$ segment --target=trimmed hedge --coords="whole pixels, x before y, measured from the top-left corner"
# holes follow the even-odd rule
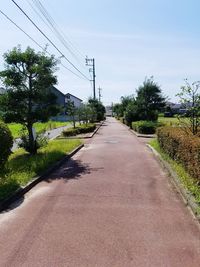
[[[160,146],[172,159],[177,161],[182,164],[191,176],[199,180],[200,182],[200,138],[191,134],[187,134],[185,131],[180,128],[170,127],[160,127],[162,128],[158,128],[157,132],[158,140]]]
[[[132,122],[132,129],[138,132],[138,133],[145,134],[154,134],[156,131],[157,127],[161,126],[161,124],[156,121],[135,121],[137,122]]]
[[[75,136],[79,134],[83,134],[87,133],[92,132],[96,129],[96,124],[90,124],[86,125],[85,124],[81,125],[75,128],[69,128],[63,131],[62,134],[63,136],[67,137],[71,136]]]
[[[11,153],[11,149],[13,145],[13,138],[11,132],[8,127],[4,122],[0,121],[0,172],[3,169],[9,156]]]

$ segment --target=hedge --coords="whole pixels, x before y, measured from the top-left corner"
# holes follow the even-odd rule
[[[137,122],[132,122],[132,129],[138,132],[138,133],[145,134],[154,134],[156,131],[157,127],[161,126],[161,124],[156,121],[135,121]]]
[[[11,132],[8,127],[4,122],[0,121],[0,172],[3,169],[9,156],[11,153],[11,149],[13,145],[13,138]]]
[[[174,160],[182,164],[191,176],[199,180],[200,182],[200,138],[191,134],[186,133],[183,129],[179,128],[171,127],[162,127],[157,129],[158,142],[159,142],[161,148]]]
[[[75,128],[69,128],[63,131],[62,134],[62,135],[66,137],[70,136],[74,136],[79,134],[83,134],[87,133],[92,132],[96,129],[96,125],[94,124],[90,124],[86,125],[84,124],[82,125],[81,125]]]

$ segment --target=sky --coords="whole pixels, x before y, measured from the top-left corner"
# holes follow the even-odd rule
[[[196,0],[103,0],[76,0],[72,1],[64,0],[40,0],[53,19],[59,32],[64,34],[67,48],[57,39],[55,33],[51,31],[35,4],[38,0],[15,0],[20,6],[77,69],[90,79],[89,68],[85,66],[85,55],[89,58],[95,58],[96,76],[96,88],[102,87],[102,102],[106,105],[119,102],[121,96],[125,96],[135,94],[137,89],[147,77],[153,76],[155,81],[161,88],[164,95],[174,102],[178,101],[177,95],[186,77],[191,83],[200,79],[199,67],[200,57],[200,18],[199,13],[200,1]],[[83,78],[78,77],[59,64],[56,74],[58,79],[56,87],[64,93],[70,93],[86,101],[93,93],[91,82],[87,80],[63,58],[60,58],[61,63]],[[0,13],[0,30],[1,34],[0,49],[0,71],[4,68],[3,54],[19,44],[25,49],[29,45],[37,51],[42,50],[22,32],[18,29]],[[1,10],[43,47],[47,46],[47,51],[58,59],[61,55],[49,42],[27,19],[11,0],[3,0],[0,6]]]

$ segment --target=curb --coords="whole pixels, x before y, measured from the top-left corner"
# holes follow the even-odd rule
[[[89,139],[93,137],[97,132],[102,125],[103,125],[104,121],[103,122],[102,121],[98,127],[96,127],[96,129],[88,136],[83,137],[85,136],[80,137],[82,136],[74,136],[63,138],[65,137],[57,138],[60,139]]]
[[[154,134],[142,134],[138,133],[132,129],[129,129],[132,133],[138,137],[147,138],[154,138],[157,136]]]
[[[199,206],[200,205],[196,204],[194,197],[185,189],[179,180],[178,176],[175,171],[174,172],[170,165],[170,164],[164,160],[161,156],[151,145],[147,144],[147,146],[153,153],[153,154],[158,161],[159,159],[159,162],[163,168],[165,170],[166,170],[172,183],[175,187],[177,191],[181,196],[185,204],[191,211],[194,216],[197,220],[199,223],[200,221],[200,214],[198,214]]]
[[[28,184],[20,188],[14,193],[9,197],[0,203],[0,212],[4,210],[9,206],[15,201],[22,197],[23,195],[29,191],[36,185],[47,177],[47,176],[58,168],[68,160],[82,148],[84,147],[84,144],[81,144],[70,153],[65,156],[60,160],[55,163],[49,168],[45,171],[39,176],[34,177]]]
[[[142,134],[138,133],[125,124],[120,121],[119,122],[133,134],[138,137],[147,138],[155,138],[156,136],[156,134]]]

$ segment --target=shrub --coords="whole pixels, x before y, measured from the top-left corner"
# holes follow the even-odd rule
[[[13,145],[13,138],[11,132],[7,126],[4,122],[0,121],[0,170],[4,169],[5,165],[6,162],[8,158],[11,153],[11,149]]]
[[[138,132],[138,133],[147,134],[154,134],[156,131],[157,127],[161,126],[160,123],[152,121],[139,121],[135,122],[132,122],[132,129]]]
[[[18,145],[20,148],[24,148],[27,152],[31,152],[30,144],[29,140],[29,136],[27,134],[23,134],[21,137],[20,142],[19,141]],[[45,147],[48,143],[48,138],[46,137],[42,134],[38,134],[36,138],[35,143],[36,150],[42,147]]]
[[[78,135],[79,134],[83,134],[87,133],[92,132],[96,129],[96,125],[94,124],[84,124],[82,125],[81,125],[76,128],[69,128],[65,130],[62,132],[63,136],[67,137],[72,136]]]
[[[157,133],[158,137],[158,141],[162,149],[174,160],[175,160],[183,165],[191,176],[200,180],[200,138],[191,134],[186,133],[183,129],[179,128],[171,127],[160,127],[162,128],[158,128]]]

